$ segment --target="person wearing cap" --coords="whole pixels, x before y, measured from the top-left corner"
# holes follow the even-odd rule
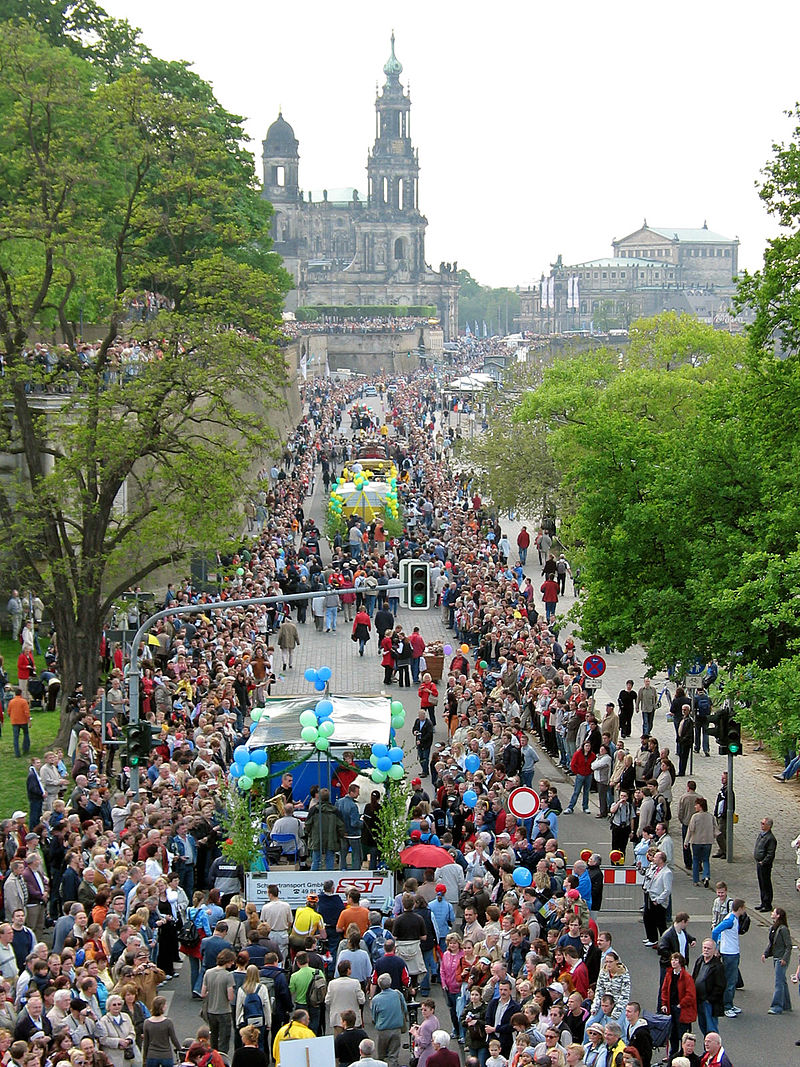
[[[598,1023],[591,1023],[586,1028],[583,1045],[584,1053],[583,1061],[586,1067],[606,1067],[606,1050],[604,1040],[604,1027]]]
[[[435,886],[436,897],[428,903],[428,908],[431,913],[437,936],[438,945],[441,952],[445,952],[447,937],[455,920],[455,912],[451,903],[446,899],[447,885],[443,882],[437,882]]]
[[[293,924],[289,937],[289,944],[295,948],[304,948],[308,937],[318,937],[322,939],[326,939],[326,930],[324,920],[317,910],[319,899],[316,893],[307,894],[306,905],[300,907],[296,910]]]

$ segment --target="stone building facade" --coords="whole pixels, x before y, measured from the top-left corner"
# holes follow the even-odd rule
[[[641,228],[621,239],[612,241],[613,256],[566,265],[558,258],[538,284],[520,292],[521,308],[519,323],[521,329],[546,334],[556,334],[612,327],[625,328],[636,318],[671,310],[687,313],[706,321],[718,324],[730,308],[738,262],[738,239],[727,238],[708,230],[706,225],[698,229],[648,227],[646,220]]]
[[[305,196],[299,185],[299,142],[281,113],[271,126],[263,143],[263,197],[274,205],[273,233],[274,247],[295,279],[296,289],[287,301],[287,307],[323,305],[429,305],[436,306],[446,340],[457,336],[458,265],[442,263],[435,271],[425,262],[425,232],[428,221],[419,209],[419,159],[411,140],[410,96],[399,80],[403,65],[396,59],[393,34],[390,58],[384,66],[386,81],[376,98],[376,137],[367,162],[367,198],[354,189],[324,191],[321,197]]]

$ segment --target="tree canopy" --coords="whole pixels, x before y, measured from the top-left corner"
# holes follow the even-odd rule
[[[580,570],[585,593],[575,609],[580,634],[589,648],[607,644],[620,650],[641,642],[652,668],[714,656],[733,672],[732,690],[747,700],[746,721],[761,734],[800,734],[800,717],[787,697],[800,675],[797,651],[800,639],[797,422],[786,415],[800,398],[800,369],[793,354],[781,359],[753,348],[752,341],[717,332],[689,317],[667,314],[633,324],[627,352],[603,348],[567,354],[543,371],[541,385],[525,394],[506,433],[515,443],[513,470],[541,472],[544,487],[559,502],[560,536]],[[508,478],[490,438],[483,455],[502,494]]]
[[[4,372],[0,380],[0,449],[19,457],[18,477],[0,487],[7,537],[28,580],[44,583],[57,626],[65,687],[96,679],[97,641],[106,611],[120,592],[195,548],[212,544],[238,525],[237,510],[248,468],[272,439],[263,414],[280,403],[286,368],[276,344],[283,296],[291,284],[268,240],[271,207],[258,196],[251,157],[241,149],[241,123],[217,104],[212,92],[187,66],[149,58],[135,65],[120,64],[111,76],[103,63],[19,20],[0,26],[0,346]],[[34,343],[57,325],[68,342],[55,364],[38,358]],[[101,340],[93,347],[79,345],[74,324],[81,318],[96,323]],[[131,319],[146,293],[156,298],[159,313]]]

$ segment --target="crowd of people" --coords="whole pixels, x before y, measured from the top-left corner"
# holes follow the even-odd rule
[[[257,1067],[270,1055],[278,1062],[283,1041],[333,1031],[338,1064],[399,1065],[407,1032],[417,1067],[456,1067],[461,1046],[466,1067],[649,1067],[666,1039],[673,1066],[730,1064],[719,1033],[720,1018],[734,1019],[740,936],[747,932],[745,903],[720,882],[704,922],[708,931],[692,967],[688,914],[672,909],[672,869],[708,835],[702,799],[693,795],[680,845],[673,843],[672,789],[677,776],[668,748],[645,731],[639,753],[628,751],[630,696],[596,716],[572,641],[559,641],[559,620],[536,595],[540,569],[559,588],[558,559],[547,532],[513,548],[466,474],[451,471],[435,381],[423,376],[384,384],[394,430],[387,447],[398,468],[400,497],[421,519],[394,541],[365,524],[358,538],[341,538],[324,560],[319,530],[306,511],[316,469],[340,470],[351,448],[340,419],[359,387],[317,380],[304,387],[305,416],[289,439],[265,495],[259,527],[224,565],[226,599],[308,592],[311,600],[164,618],[139,650],[143,666],[141,713],[158,731],[138,799],[116,754],[127,711],[122,665],[111,665],[108,692],[70,694],[74,725],[67,753],[54,749],[28,776],[29,813],[19,810],[2,825],[5,925],[0,928],[0,1050],[18,1063],[171,1064],[180,1041],[164,1012],[163,987],[188,960],[191,996],[202,1002],[205,1024],[180,1057],[204,1067],[234,1044],[233,1067]],[[246,898],[242,871],[222,854],[224,799],[233,750],[250,739],[250,712],[263,704],[279,671],[292,669],[292,651],[319,603],[330,633],[343,615],[363,652],[379,624],[384,682],[416,686],[419,703],[412,730],[422,772],[411,784],[407,841],[441,847],[441,864],[408,871],[390,907],[365,907],[356,889],[344,901],[330,882],[295,910],[281,900],[275,887],[261,910]],[[559,823],[581,799],[586,811],[594,788],[615,850],[642,869],[645,943],[658,954],[658,1003],[635,988],[602,914],[604,876],[598,848],[570,858],[559,844]],[[430,562],[431,591],[459,647],[438,687],[418,663],[424,650],[396,625],[397,604],[382,593],[406,556]],[[357,787],[340,775],[341,795],[294,796],[291,778],[280,784],[284,811],[305,806],[318,822],[333,808],[334,837],[316,863],[381,861]],[[534,819],[516,819],[507,808],[510,791],[532,783],[543,750],[575,775],[569,799],[544,777],[537,783],[543,806]],[[775,1013],[791,1008],[785,981],[792,945],[783,910],[775,907],[765,956],[776,961]],[[186,582],[168,586],[164,607],[204,599]],[[103,699],[116,710],[103,731],[98,714]],[[698,849],[695,881],[709,876]],[[330,592],[352,588],[352,602]]]

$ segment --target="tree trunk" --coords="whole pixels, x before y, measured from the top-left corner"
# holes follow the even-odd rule
[[[66,713],[67,702],[78,682],[82,682],[87,701],[92,702],[99,682],[99,650],[102,633],[102,624],[97,611],[97,604],[94,598],[81,600],[76,617],[64,612],[64,619],[57,616],[63,613],[56,612],[56,630],[58,643],[61,686],[61,715],[57,744],[65,750],[68,744],[71,726],[69,718]]]

